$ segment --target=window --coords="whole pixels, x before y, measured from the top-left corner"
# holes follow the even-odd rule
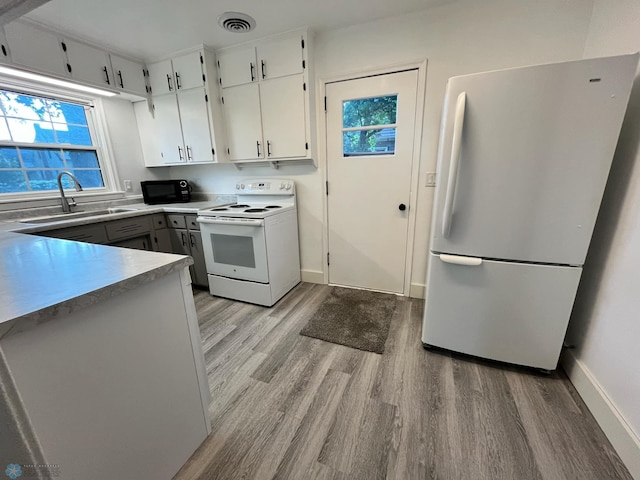
[[[397,95],[389,95],[380,97],[343,101],[343,153],[344,157],[375,155],[393,155],[395,151],[397,100]]]
[[[68,171],[74,174],[84,189],[104,189],[105,185],[103,173],[99,158],[99,150],[94,139],[91,105],[76,102],[39,96],[7,90],[0,90],[0,195],[34,192],[58,191],[57,179],[59,172]],[[63,176],[63,187],[67,188],[74,187],[69,176]]]

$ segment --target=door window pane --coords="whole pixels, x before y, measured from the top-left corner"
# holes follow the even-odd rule
[[[391,95],[389,96],[378,97],[363,99],[343,101],[343,128],[396,124],[397,95]]]
[[[386,128],[379,130],[360,130],[343,132],[343,156],[349,156],[376,155],[393,154],[395,151],[396,128]]]
[[[348,100],[343,102],[343,157],[381,155],[393,155],[395,151],[397,110],[397,94],[377,97]]]

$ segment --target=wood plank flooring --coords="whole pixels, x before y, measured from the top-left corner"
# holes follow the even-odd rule
[[[196,291],[195,297],[213,401],[210,410],[213,431],[176,476],[174,480],[209,479],[373,480],[378,479],[412,480],[423,479],[587,480],[632,479],[566,376],[561,371],[548,376],[525,370],[423,349],[420,340],[423,300],[399,297],[384,355],[369,353],[298,335],[300,330],[330,290],[328,286],[302,283],[271,309],[213,297],[203,291]]]

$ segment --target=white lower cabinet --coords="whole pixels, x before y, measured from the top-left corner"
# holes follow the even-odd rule
[[[261,82],[225,88],[223,92],[223,105],[226,124],[229,157],[231,161],[252,160],[274,160],[290,158],[303,158],[308,155],[307,120],[308,116],[305,102],[306,88],[304,76],[301,74],[267,80]]]
[[[208,280],[204,253],[199,225],[196,219],[196,215],[167,214],[168,228],[173,253],[189,255],[193,258],[195,264],[189,266],[193,285],[208,286]]]

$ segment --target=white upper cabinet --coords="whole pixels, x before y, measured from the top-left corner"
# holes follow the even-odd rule
[[[207,105],[208,101],[208,97],[203,88],[180,91],[177,93],[179,107],[186,161],[194,163],[213,162],[213,157],[210,129],[210,122]]]
[[[68,69],[70,74],[73,79],[84,81],[98,85],[108,86],[114,87],[114,79],[109,67],[109,60],[108,53],[97,48],[71,40],[63,39],[60,43],[64,52],[66,53]]]
[[[155,139],[159,146],[160,159],[153,159],[156,165],[165,165],[186,163],[186,154],[183,142],[181,129],[179,112],[176,97],[173,95],[163,95],[154,99],[153,105],[155,124]]]
[[[264,151],[261,120],[259,86],[255,84],[247,84],[224,89],[223,107],[226,125],[229,158],[234,161],[243,160],[252,160],[264,158]]]
[[[303,35],[294,35],[274,38],[274,39],[257,45],[258,68],[260,78],[264,80],[295,74],[303,73],[304,68],[303,64],[304,40]]]
[[[254,46],[247,47],[234,48],[227,50],[223,50],[217,53],[217,58],[219,70],[220,84],[223,88],[250,83],[257,81],[257,66],[255,48]]]
[[[196,51],[167,60],[153,63],[148,66],[151,90],[152,95],[160,95],[170,93],[174,93],[178,91],[192,88],[203,87],[205,83],[203,69],[203,64],[204,60],[201,52]]]
[[[11,51],[11,60],[15,64],[33,68],[37,71],[51,73],[60,76],[69,76],[65,56],[60,44],[60,40],[57,35],[28,24],[16,21],[5,25],[5,35]]]
[[[115,83],[116,88],[142,96],[146,96],[148,92],[145,75],[146,68],[143,64],[135,62],[117,55],[111,54],[110,58],[113,76],[112,84]]]

